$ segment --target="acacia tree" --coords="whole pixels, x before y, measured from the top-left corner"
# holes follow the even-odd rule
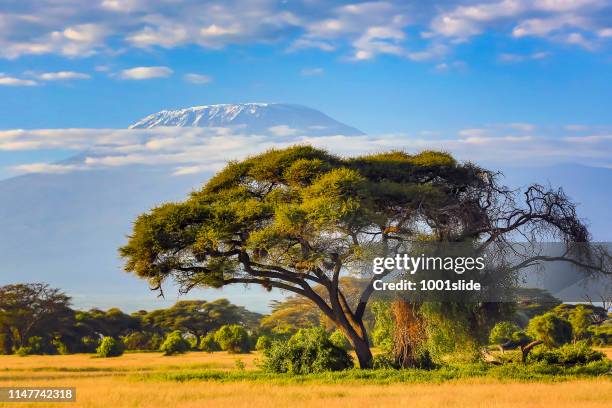
[[[70,308],[70,297],[58,289],[54,289],[43,283],[32,283],[28,284],[14,284],[0,287],[0,333],[3,337],[4,349],[0,351],[8,353],[28,344],[30,338],[37,336],[50,340],[56,335],[61,335],[69,332],[74,323],[74,313]]]
[[[561,192],[534,186],[526,192],[526,206],[515,205],[514,193],[498,186],[495,174],[470,163],[459,163],[448,154],[428,151],[413,155],[398,151],[353,158],[341,158],[310,146],[296,146],[281,150],[273,150],[229,165],[184,202],[164,204],[137,218],[127,244],[120,249],[126,270],[148,280],[153,289],[162,291],[162,284],[169,279],[179,283],[182,293],[201,286],[216,287],[233,284],[257,284],[269,289],[277,288],[303,296],[314,302],[324,315],[336,324],[351,342],[362,368],[372,367],[372,355],[363,319],[367,304],[373,292],[373,280],[367,284],[355,301],[351,302],[340,284],[341,273],[361,265],[367,248],[375,243],[388,255],[407,241],[415,240],[426,233],[441,241],[481,240],[483,245],[489,245],[528,225],[535,229],[551,226],[569,241],[586,241],[589,233],[576,217],[574,207]],[[327,293],[323,297],[312,288],[321,285]]]

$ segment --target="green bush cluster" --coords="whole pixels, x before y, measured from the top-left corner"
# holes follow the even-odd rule
[[[112,337],[107,336],[102,339],[99,345],[96,350],[98,356],[103,357],[116,357],[121,356],[124,352],[124,348],[123,344]]]
[[[250,352],[250,341],[248,333],[241,325],[225,325],[215,332],[214,337],[215,342],[220,346],[221,350],[231,353],[246,353]]]
[[[353,360],[346,350],[332,343],[328,335],[322,327],[317,327],[309,329],[301,329],[286,342],[276,342],[269,348],[264,351],[264,357],[263,368],[267,371],[277,373],[302,374],[317,373],[327,371],[340,371],[354,367]]]
[[[177,330],[178,331],[174,331],[168,335],[160,347],[160,351],[161,351],[167,356],[177,354],[181,354],[187,352],[191,347],[190,343],[184,338],[181,332]]]
[[[200,341],[200,350],[207,352],[211,352],[220,351],[221,349],[217,342],[215,341],[214,336],[215,332],[211,332],[202,337]]]
[[[593,362],[602,360],[604,358],[604,354],[593,349],[584,341],[573,344],[566,344],[558,348],[551,348],[544,346],[539,346],[532,351],[528,358],[528,362],[544,362],[548,364],[553,364],[567,366],[582,365]]]

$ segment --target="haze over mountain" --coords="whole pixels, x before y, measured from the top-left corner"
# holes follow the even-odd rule
[[[134,217],[160,203],[186,198],[189,192],[201,186],[213,171],[176,176],[171,166],[161,161],[154,164],[135,164],[54,174],[27,174],[0,181],[0,284],[19,282],[47,282],[72,294],[76,307],[105,307],[117,306],[129,310],[160,307],[162,301],[149,291],[146,282],[122,272],[117,248],[124,243]],[[162,111],[148,116],[132,125],[132,129],[151,129],[173,127],[219,127],[249,134],[264,134],[273,136],[272,141],[286,140],[296,134],[312,136],[339,135],[357,136],[363,133],[312,109],[296,105],[276,104],[242,104],[238,105],[213,105]],[[589,220],[596,240],[612,240],[612,225],[607,208],[612,196],[608,186],[612,185],[612,170],[569,164],[561,166],[533,168],[505,168],[508,184],[518,186],[537,181],[563,186],[570,196],[580,203],[580,214]],[[268,293],[258,288],[247,290],[239,286],[220,290],[207,290],[194,293],[193,297],[212,299],[226,296],[235,303],[256,311],[265,311],[269,300],[280,296],[278,292]],[[88,154],[80,154],[66,162],[79,163],[87,160]],[[167,304],[176,300],[171,291],[167,291]],[[493,157],[490,167],[496,168]]]

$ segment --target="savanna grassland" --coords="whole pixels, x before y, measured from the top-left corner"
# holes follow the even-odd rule
[[[428,372],[404,370],[400,375],[397,371],[371,370],[365,374],[356,370],[347,372],[305,376],[273,375],[262,373],[257,366],[258,353],[238,355],[221,352],[214,353],[193,352],[183,355],[166,357],[158,353],[129,353],[117,358],[99,358],[83,354],[60,356],[0,356],[0,386],[35,386],[58,387],[71,386],[77,388],[77,402],[52,404],[31,403],[5,404],[21,407],[61,406],[96,407],[244,407],[385,407],[389,406],[436,407],[608,407],[612,398],[612,381],[609,375],[587,377],[574,373],[521,377],[521,374],[498,371],[485,372],[476,367],[464,373],[449,371]]]

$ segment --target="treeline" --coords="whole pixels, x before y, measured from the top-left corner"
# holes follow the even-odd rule
[[[181,340],[187,343],[190,349],[198,349],[202,340],[207,334],[216,332],[224,326],[239,327],[249,336],[256,335],[262,315],[233,304],[225,299],[219,299],[211,302],[194,300],[179,301],[170,308],[148,311],[143,310],[128,314],[115,307],[105,311],[97,309],[86,311],[75,310],[70,307],[70,297],[58,289],[52,288],[44,283],[6,285],[0,288],[0,354],[50,354],[91,353],[96,352],[104,338],[113,339],[122,349],[133,350],[159,350],[171,333],[180,333]]]
[[[170,308],[127,314],[118,309],[81,311],[70,308],[70,298],[61,291],[44,284],[19,284],[0,287],[0,354],[41,354],[96,353],[102,356],[118,356],[126,350],[160,351],[168,355],[194,350],[210,352],[222,350],[234,353],[244,353],[255,349],[263,351],[263,368],[277,372],[304,373],[350,368],[354,365],[349,353],[352,346],[342,332],[307,299],[295,295],[273,303],[271,313],[265,316],[251,312],[224,299],[212,301],[179,301]],[[543,362],[564,365],[584,364],[601,360],[604,356],[589,347],[612,345],[612,323],[606,309],[590,304],[573,305],[563,304],[549,295],[529,293],[528,301],[502,305],[504,313],[483,309],[483,305],[425,303],[410,310],[405,302],[371,302],[364,314],[364,324],[371,335],[368,341],[378,349],[373,366],[381,368],[402,368],[407,366],[427,369],[454,362],[462,363],[486,360],[499,364],[510,362]],[[401,314],[408,313],[424,331],[410,333],[410,344],[402,343],[408,328],[399,325],[397,321],[411,321]],[[347,293],[358,292],[360,283],[351,279],[342,279]],[[403,364],[406,352],[410,353],[410,365]],[[487,324],[475,325],[477,320],[487,320]]]

